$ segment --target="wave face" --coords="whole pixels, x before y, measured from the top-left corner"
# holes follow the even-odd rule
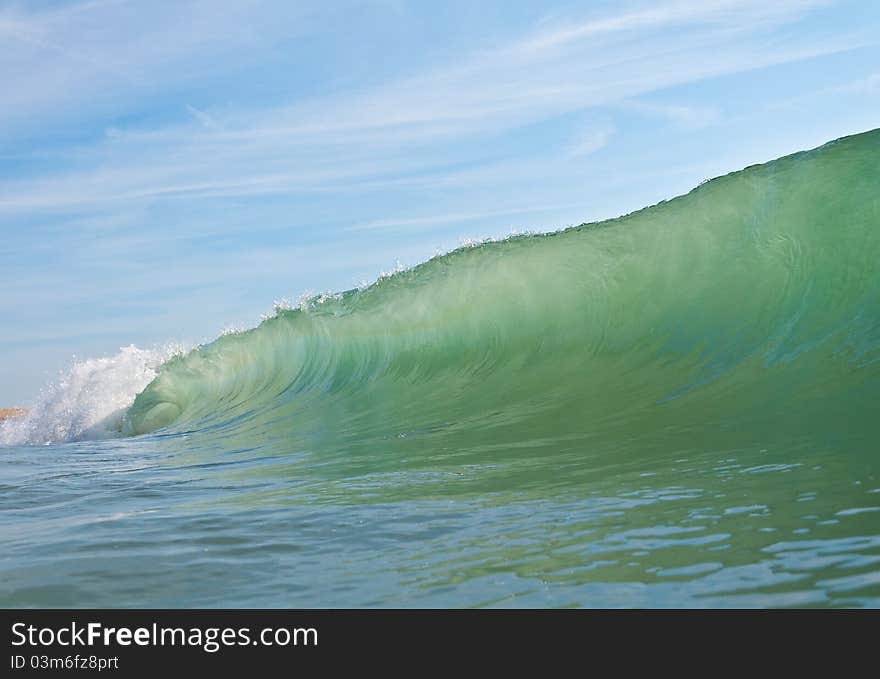
[[[486,446],[513,460],[524,447],[591,451],[709,449],[802,442],[842,448],[871,446],[875,439],[880,363],[880,133],[870,132],[713,180],[684,196],[617,219],[549,235],[521,237],[459,250],[378,282],[370,288],[314,301],[302,309],[284,311],[252,331],[226,336],[164,366],[127,413],[126,432],[139,434],[170,426],[180,428],[222,427],[280,437],[294,445],[352,447],[366,451],[405,436],[416,455],[484,458]]]
[[[156,367],[133,349],[106,364],[86,363],[82,380],[69,380],[33,414],[31,441],[81,439],[61,446],[4,448],[0,480],[1,606],[155,607],[566,606],[880,606],[880,266],[880,130],[712,180],[685,196],[600,224],[462,249],[382,279],[369,288],[311,300],[300,309],[281,311],[251,331],[229,334]],[[88,441],[97,423],[117,437]],[[108,396],[95,408],[85,394]]]

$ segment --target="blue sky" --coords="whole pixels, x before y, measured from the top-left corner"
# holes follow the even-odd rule
[[[686,191],[707,178],[880,125],[880,3],[869,1],[674,0],[651,2],[356,2],[83,0],[0,3],[0,405],[26,404],[72,358],[112,354],[121,346],[206,341],[228,326],[252,327],[277,299],[350,288],[398,265],[411,265],[470,239],[557,228],[617,215]]]

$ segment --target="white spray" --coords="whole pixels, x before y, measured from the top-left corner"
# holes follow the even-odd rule
[[[61,374],[58,380],[45,388],[25,417],[0,421],[0,445],[43,444],[84,439],[97,439],[118,436],[121,418],[136,396],[155,378],[158,368],[172,356],[183,351],[180,346],[168,346],[158,349],[144,350],[131,345],[121,348],[115,356],[79,361]]]

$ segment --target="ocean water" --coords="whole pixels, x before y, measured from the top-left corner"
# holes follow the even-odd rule
[[[295,309],[281,309],[255,329],[226,335],[192,350],[123,348],[117,356],[81,362],[45,392],[27,419],[0,424],[0,606],[312,607],[629,606],[663,607],[880,606],[880,131],[872,131],[710,181],[688,194],[615,220],[464,248],[354,291],[312,299]]]

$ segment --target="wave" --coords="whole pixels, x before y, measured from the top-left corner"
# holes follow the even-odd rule
[[[551,446],[558,451],[627,446],[673,453],[683,447],[790,444],[857,447],[876,438],[876,407],[880,384],[880,129],[707,181],[689,193],[620,218],[549,234],[521,236],[463,248],[384,278],[369,287],[311,299],[299,308],[281,310],[252,330],[227,334],[186,354],[176,354],[157,368],[148,360],[126,384],[126,398],[86,410],[93,415],[47,431],[56,439],[82,435],[115,412],[99,429],[137,436],[153,432],[218,432],[234,446],[274,439],[294,449],[376,457],[376,448],[396,439],[418,440],[420,454],[453,456],[490,449],[514,456],[517,448]],[[32,413],[28,441],[43,440],[55,406]],[[128,409],[125,399],[139,391]]]
[[[368,288],[317,299],[299,309],[283,311],[251,331],[226,336],[165,364],[154,381],[136,399],[122,424],[127,434],[141,434],[161,428],[243,427],[247,421],[286,437],[364,440],[438,430],[499,442],[542,438],[650,435],[713,421],[720,426],[777,430],[785,437],[802,436],[819,423],[825,437],[860,428],[874,433],[880,347],[880,131],[872,131],[715,179],[682,196],[621,218],[546,235],[520,237],[458,250],[384,279]]]

